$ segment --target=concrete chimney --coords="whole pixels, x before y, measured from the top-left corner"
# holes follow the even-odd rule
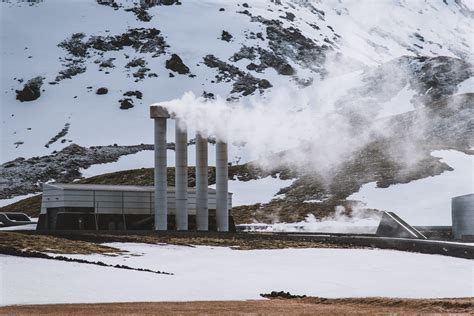
[[[175,118],[175,187],[176,209],[176,230],[188,230],[188,198],[187,194],[188,186],[188,170],[187,147],[187,131],[186,127],[181,125],[179,118]]]
[[[196,135],[196,226],[198,231],[208,231],[208,162],[208,145],[207,134],[203,132],[199,133],[199,131]]]
[[[164,107],[158,106],[150,106],[150,116],[154,121],[154,145],[155,149],[154,154],[154,179],[155,193],[154,197],[155,219],[155,230],[167,230],[167,164],[167,120],[170,116],[168,112]]]
[[[229,214],[228,205],[228,154],[227,143],[222,141],[217,141],[216,146],[216,208],[217,230],[221,232],[226,232],[229,230],[228,219]]]

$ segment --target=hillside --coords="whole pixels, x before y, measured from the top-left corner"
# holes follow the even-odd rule
[[[472,36],[474,13],[471,2],[458,0],[432,1],[381,1],[377,2],[280,0],[264,1],[156,1],[94,0],[65,2],[59,0],[1,1],[1,103],[2,123],[0,180],[0,199],[6,201],[40,191],[41,183],[52,181],[71,182],[88,176],[134,168],[152,167],[152,124],[148,116],[148,105],[157,102],[183,108],[188,118],[191,139],[195,128],[204,125],[217,133],[223,124],[230,134],[231,180],[236,176],[239,181],[264,178],[269,175],[293,181],[290,186],[282,188],[274,200],[235,209],[244,222],[301,221],[310,213],[321,219],[341,204],[349,214],[356,203],[349,198],[366,184],[375,183],[379,189],[438,176],[454,168],[431,153],[438,150],[451,150],[472,157],[474,145],[474,78]],[[110,183],[151,184],[151,169],[139,169],[80,180]],[[9,208],[35,213],[37,197]],[[169,166],[173,164],[173,124],[169,125]],[[224,124],[219,115],[222,108],[230,109],[230,117]],[[195,109],[204,109],[207,118],[199,120]],[[460,192],[471,193],[473,185],[461,187]],[[474,171],[470,167],[462,180]]]

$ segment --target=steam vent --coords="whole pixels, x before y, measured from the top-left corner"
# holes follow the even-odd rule
[[[216,145],[216,190],[208,188],[208,137],[203,131],[196,134],[196,188],[188,188],[188,151],[187,130],[182,121],[175,117],[176,124],[175,137],[175,187],[167,187],[167,120],[172,118],[165,108],[160,106],[151,106],[150,115],[154,122],[154,187],[122,185],[60,184],[43,184],[43,197],[37,229],[42,230],[155,230],[159,231],[174,230],[185,231],[189,230],[226,232],[235,230],[235,225],[231,214],[232,202],[232,193],[228,193],[228,158],[227,143],[217,140]]]

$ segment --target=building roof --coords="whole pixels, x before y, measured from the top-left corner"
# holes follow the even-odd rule
[[[154,192],[154,186],[146,186],[124,185],[114,185],[92,184],[74,184],[52,183],[44,184],[43,183],[43,187],[50,187],[58,189],[67,190],[74,190],[97,191],[110,191],[133,192]],[[173,192],[175,191],[175,187],[168,186],[167,190]],[[192,187],[188,188],[188,192],[191,191],[192,193],[196,189]],[[216,192],[216,190],[211,188],[207,188],[209,192]]]

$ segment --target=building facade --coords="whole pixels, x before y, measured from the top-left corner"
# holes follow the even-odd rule
[[[155,190],[153,186],[105,185],[75,184],[44,184],[40,216],[37,229],[50,230],[153,230],[155,223]],[[176,219],[176,192],[174,187],[167,187],[167,216],[166,223],[168,230],[177,230]],[[196,190],[188,187],[187,192],[188,226],[190,230],[196,230]],[[216,190],[208,188],[208,206],[209,210],[208,225],[209,230],[216,230]],[[234,230],[235,226],[230,212],[228,218],[230,230]],[[232,208],[232,193],[228,193],[228,209]]]

